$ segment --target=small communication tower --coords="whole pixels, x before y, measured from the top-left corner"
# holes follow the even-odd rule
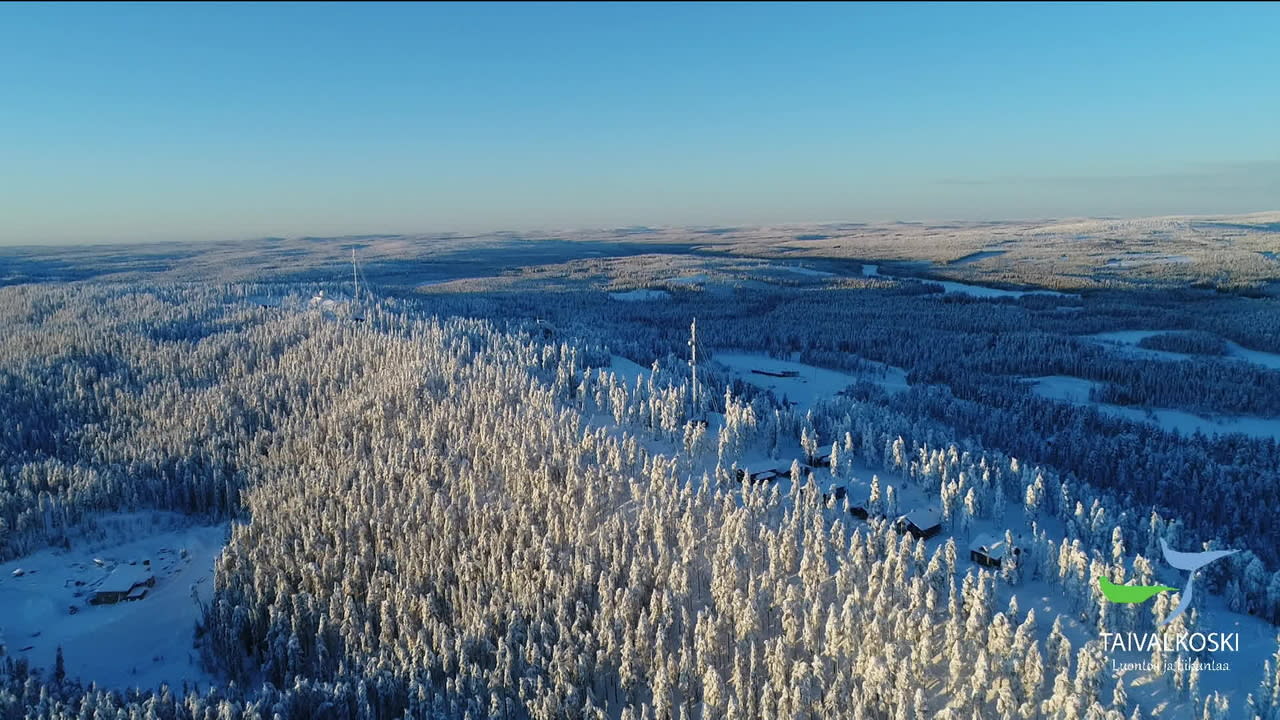
[[[699,353],[700,347],[697,335],[697,321],[695,316],[692,322],[688,344],[690,349],[689,365],[691,370],[691,413],[694,419],[703,420],[703,399],[699,383],[698,374]]]

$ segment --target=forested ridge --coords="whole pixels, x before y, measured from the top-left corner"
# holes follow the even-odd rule
[[[13,429],[0,447],[0,553],[13,557],[50,542],[65,542],[99,511],[155,507],[234,520],[231,541],[216,565],[216,591],[195,634],[206,661],[228,684],[202,694],[109,692],[5,660],[0,717],[489,718],[1123,718],[1148,716],[1108,674],[1098,641],[1072,644],[1056,620],[996,600],[1002,586],[1047,582],[1090,627],[1149,632],[1173,608],[1168,599],[1118,612],[1099,598],[1093,577],[1150,582],[1158,539],[1184,545],[1184,532],[1225,528],[1226,517],[1192,520],[1179,513],[1173,482],[1140,484],[1141,471],[1109,465],[1168,438],[1128,433],[1065,473],[1013,459],[1021,450],[976,431],[982,408],[920,388],[893,398],[866,388],[801,415],[710,370],[706,382],[724,427],[713,437],[687,416],[688,377],[667,344],[651,377],[630,384],[604,369],[609,355],[635,342],[620,336],[540,332],[503,313],[425,313],[413,302],[385,302],[355,322],[348,312],[316,312],[298,293],[275,306],[245,301],[257,289],[80,285],[0,289],[2,414]],[[1060,538],[1041,526],[1022,542],[1023,558],[994,571],[966,570],[954,541],[928,545],[880,519],[859,523],[794,465],[790,493],[734,481],[748,448],[791,446],[801,437],[832,452],[832,472],[847,477],[854,460],[898,472],[938,500],[948,529],[1023,511],[1063,530]],[[1206,575],[1206,585],[1240,609],[1275,619],[1280,610],[1280,583],[1260,544]],[[1233,440],[1235,447],[1198,441],[1208,473],[1225,463],[1274,473],[1274,446]],[[1198,717],[1226,717],[1224,698],[1201,692],[1195,671],[1175,675],[1168,690]],[[1280,664],[1258,669],[1250,713],[1280,717]],[[1274,507],[1265,484],[1238,486],[1245,508]],[[679,340],[685,320],[651,318],[648,326]],[[803,348],[807,354],[846,352],[837,344]],[[1024,416],[987,416],[996,428]],[[727,346],[730,324],[710,331]],[[1241,539],[1217,531],[1211,543]],[[1196,627],[1195,609],[1178,626]]]

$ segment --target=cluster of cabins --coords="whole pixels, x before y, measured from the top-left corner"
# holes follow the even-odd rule
[[[1010,548],[1003,535],[981,534],[972,541],[969,548],[971,561],[986,567],[999,568],[1007,555],[1017,556],[1021,551],[1017,548]],[[933,507],[914,509],[898,517],[895,522],[897,531],[909,533],[916,538],[928,539],[938,535],[942,528],[940,511]],[[790,477],[790,469],[773,469],[748,474],[739,468],[736,479],[741,483],[767,483]],[[869,520],[872,514],[864,504],[849,503],[848,513],[859,520]],[[801,464],[812,469],[830,465],[830,454],[812,458]],[[838,501],[846,499],[847,493],[846,487],[840,486],[822,496],[825,503],[833,497]]]
[[[790,467],[760,471],[748,474],[742,469],[737,469],[737,481],[741,483],[749,482],[755,484],[774,482],[780,479],[790,478]],[[801,461],[801,465],[813,469],[830,466],[830,453],[812,457],[805,461]]]

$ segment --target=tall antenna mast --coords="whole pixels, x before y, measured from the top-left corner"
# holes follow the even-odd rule
[[[691,327],[691,336],[689,341],[690,351],[690,364],[692,379],[691,390],[693,411],[696,416],[701,411],[698,378],[698,362],[697,351],[698,347],[697,336],[697,326],[696,317],[694,317]]]
[[[353,246],[352,251],[353,278],[354,288],[353,302],[358,299],[359,289],[359,282],[357,273],[356,254],[355,248]]]

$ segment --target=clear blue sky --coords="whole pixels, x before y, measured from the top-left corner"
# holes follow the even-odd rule
[[[236,238],[275,235],[855,220],[1007,218],[1236,212],[1280,209],[1280,5],[1142,5],[392,4],[17,5],[0,3],[0,243]]]

